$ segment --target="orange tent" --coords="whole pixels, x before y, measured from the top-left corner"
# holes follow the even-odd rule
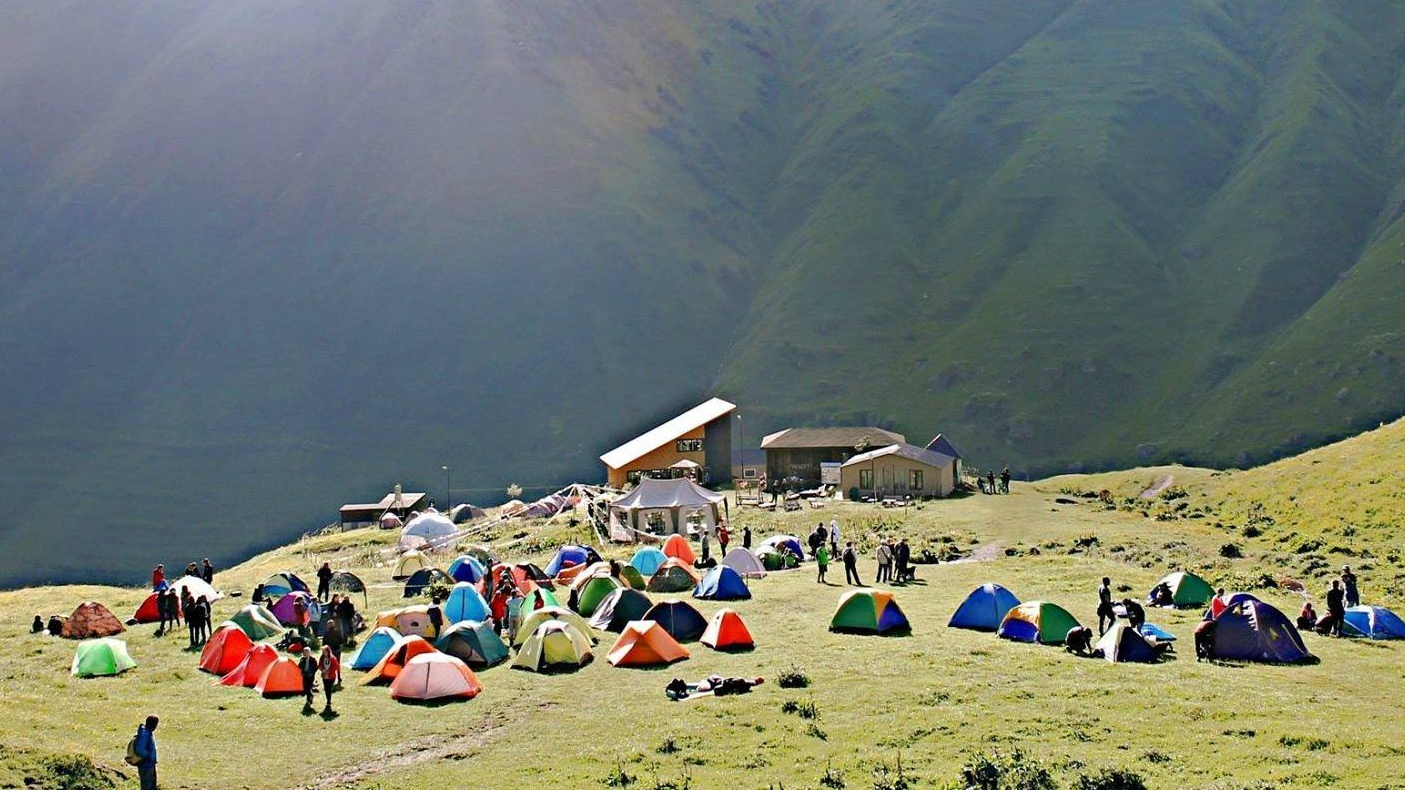
[[[664,665],[688,658],[690,652],[675,640],[657,621],[632,621],[628,623],[608,655],[608,660],[611,665],[619,667],[642,667]]]
[[[270,645],[264,644],[253,645],[242,661],[219,681],[223,685],[232,686],[255,687],[260,679],[264,670],[278,659],[278,651]]]
[[[266,698],[299,694],[303,694],[303,681],[301,671],[297,661],[285,656],[277,659],[266,667],[255,687],[260,694]]]
[[[754,641],[748,629],[736,611],[724,607],[715,613],[701,639],[702,643],[716,650],[732,650],[749,649],[754,647]]]
[[[696,556],[687,539],[683,535],[675,534],[666,539],[662,549],[665,555],[676,558],[689,565],[693,564],[696,560]]]
[[[393,681],[412,658],[421,654],[438,652],[435,647],[421,636],[414,635],[402,637],[368,673],[363,683],[368,684]]]
[[[253,643],[245,633],[235,624],[227,623],[216,629],[207,642],[201,654],[199,665],[199,669],[222,676],[229,673],[241,663],[253,647]]]
[[[458,658],[441,653],[430,653],[416,656],[409,662],[391,684],[391,698],[399,700],[431,700],[455,698],[467,699],[475,696],[482,691],[481,683],[475,674]]]

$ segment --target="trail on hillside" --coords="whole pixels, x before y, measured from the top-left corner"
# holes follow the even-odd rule
[[[1154,499],[1174,484],[1174,477],[1171,475],[1166,475],[1156,480],[1151,486],[1146,488],[1139,493],[1139,498],[1145,500]]]

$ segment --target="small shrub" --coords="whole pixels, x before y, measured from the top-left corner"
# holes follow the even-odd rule
[[[778,683],[779,687],[788,689],[801,688],[805,688],[809,686],[810,680],[808,676],[802,669],[797,666],[791,666],[779,674],[778,679]]]
[[[842,773],[828,765],[818,781],[820,786],[829,790],[845,790],[846,784]]]
[[[886,763],[879,763],[873,770],[873,781],[872,786],[873,790],[911,790],[915,785],[915,781],[905,774],[901,761],[900,756],[891,770]]]
[[[613,788],[626,788],[633,784],[637,781],[636,777],[626,772],[622,763],[618,763],[615,767],[602,781],[605,786]]]
[[[1321,738],[1285,735],[1280,738],[1280,744],[1286,747],[1294,748],[1300,747],[1308,751],[1319,751],[1325,749],[1330,745],[1329,741]]]
[[[962,767],[959,784],[967,790],[1054,790],[1056,784],[1048,767],[1040,761],[1027,755],[1018,748],[1008,753],[997,751],[990,755],[977,755]]]
[[[1221,557],[1232,559],[1242,558],[1243,555],[1241,550],[1235,543],[1227,543],[1220,546],[1219,553]]]
[[[1094,774],[1084,774],[1077,777],[1072,786],[1073,790],[1146,790],[1146,786],[1140,775],[1130,770],[1115,768],[1103,770]]]
[[[1247,538],[1253,538],[1261,536],[1262,532],[1256,525],[1248,525],[1243,531],[1243,535]]]
[[[803,701],[791,700],[787,700],[782,703],[781,709],[782,713],[798,715],[800,718],[808,720],[816,720],[821,716],[815,702],[808,700]]]
[[[819,740],[823,741],[827,741],[827,733],[812,721],[806,728],[806,734]]]
[[[656,749],[659,754],[674,754],[680,751],[681,749],[674,736],[668,735]]]

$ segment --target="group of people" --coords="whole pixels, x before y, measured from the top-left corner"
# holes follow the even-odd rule
[[[1099,625],[1098,636],[1103,634],[1116,623],[1118,617],[1110,577],[1103,577],[1097,591],[1098,600],[1097,613]],[[1130,598],[1124,597],[1118,602],[1121,606],[1130,626],[1134,628],[1138,628],[1145,623],[1145,609],[1141,604]]]
[[[1325,597],[1327,612],[1325,616],[1319,617],[1310,600],[1305,601],[1297,621],[1300,630],[1314,630],[1323,635],[1341,636],[1346,610],[1361,605],[1357,577],[1349,566],[1344,565],[1338,579],[1332,580]]]
[[[843,564],[845,572],[845,583],[857,586],[863,586],[858,570],[858,551],[852,541],[844,541],[842,551],[839,546],[843,536],[838,520],[833,518],[827,526],[823,521],[808,535],[807,542],[817,570],[816,583],[828,584],[827,578],[828,566],[837,556]],[[912,580],[911,549],[905,538],[896,542],[886,537],[880,541],[876,551],[876,583],[901,583]]]
[[[193,576],[201,579],[208,584],[213,585],[215,569],[210,559],[207,557],[198,563],[194,561],[189,562],[184,571],[184,576]],[[164,564],[157,564],[153,570],[151,577],[151,584],[153,591],[159,591],[165,589],[167,585],[167,578]]]
[[[305,709],[309,710],[313,708],[317,682],[320,678],[325,698],[323,714],[331,714],[333,693],[341,687],[341,668],[339,656],[329,643],[324,645],[319,656],[309,645],[302,648],[298,663],[305,700]],[[335,624],[335,619],[328,623],[329,628]]]
[[[977,483],[982,494],[1008,494],[1010,490],[1010,483],[1012,475],[1008,467],[1004,467],[998,477],[993,470],[989,470],[984,477],[977,475]]]

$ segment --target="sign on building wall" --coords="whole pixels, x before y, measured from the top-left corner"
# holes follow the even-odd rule
[[[838,462],[822,462],[820,465],[820,482],[824,485],[839,485],[841,481],[841,468],[842,464]]]

